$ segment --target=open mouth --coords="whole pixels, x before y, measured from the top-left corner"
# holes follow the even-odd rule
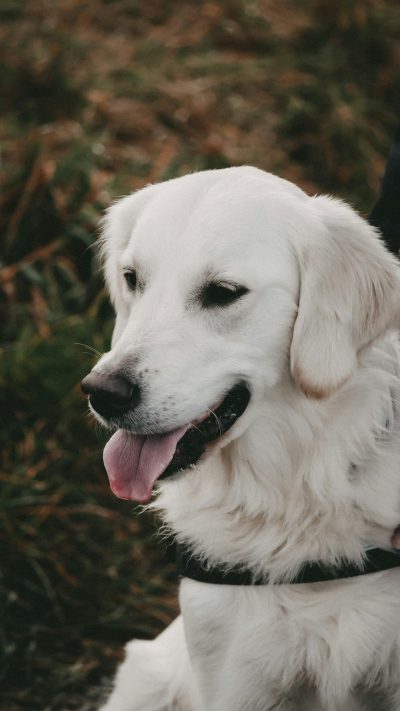
[[[198,463],[206,451],[207,446],[221,437],[230,429],[244,412],[250,400],[250,391],[245,383],[240,382],[231,389],[219,405],[197,424],[188,424],[169,433],[153,435],[139,435],[119,429],[111,438],[104,449],[104,462],[113,492],[120,498],[130,499],[143,503],[149,500],[156,481],[192,467]]]
[[[239,383],[232,388],[219,406],[205,419],[199,424],[189,428],[178,442],[174,455],[170,463],[159,478],[165,478],[176,472],[197,464],[204,453],[206,445],[224,435],[243,413],[247,406],[250,398],[249,390],[244,383]]]

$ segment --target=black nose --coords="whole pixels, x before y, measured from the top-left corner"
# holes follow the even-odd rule
[[[116,374],[103,374],[91,372],[82,380],[81,385],[82,392],[89,396],[90,403],[94,410],[106,418],[121,415],[137,406],[140,400],[140,389],[138,385],[127,380],[124,376]]]

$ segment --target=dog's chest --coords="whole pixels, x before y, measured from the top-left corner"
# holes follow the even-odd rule
[[[211,711],[248,711],[256,709],[267,710],[274,704],[285,702],[288,709],[294,708],[298,711],[320,711],[308,679],[302,674],[298,675],[298,663],[293,664],[288,658],[289,641],[287,624],[282,624],[280,617],[286,617],[286,613],[281,610],[268,589],[234,587],[199,584],[193,581],[185,580],[182,585],[180,598],[184,621],[185,633],[190,658],[204,702],[204,707]]]
[[[250,587],[218,586],[183,579],[180,596],[187,645],[192,666],[207,711],[266,711],[277,708],[287,711],[364,711],[370,708],[366,703],[372,692],[367,685],[372,665],[381,677],[375,650],[384,648],[381,658],[382,670],[399,658],[400,635],[397,621],[400,610],[400,601],[395,605],[396,609],[389,610],[380,586],[367,585],[367,592],[361,590],[362,582],[323,584],[312,592],[309,585]],[[378,683],[376,693],[389,699],[400,677],[399,664],[388,688]],[[371,619],[372,608],[376,618]],[[388,700],[387,711],[392,708]]]

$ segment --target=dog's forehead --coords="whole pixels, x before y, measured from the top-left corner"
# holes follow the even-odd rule
[[[225,264],[227,268],[241,260],[248,261],[254,249],[258,254],[267,247],[278,250],[282,247],[288,228],[286,222],[298,225],[298,205],[307,196],[295,186],[277,177],[252,168],[234,168],[224,170],[203,172],[170,181],[157,186],[135,223],[124,256],[124,260],[145,264],[150,268],[157,263],[186,267],[190,264],[199,268],[208,263]]]

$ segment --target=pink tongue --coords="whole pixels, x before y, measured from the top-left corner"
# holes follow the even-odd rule
[[[149,500],[155,483],[159,476],[163,473],[174,456],[176,445],[188,428],[188,424],[168,434],[151,436],[132,434],[119,429],[106,444],[103,455],[104,464],[109,478],[111,488],[114,494],[120,498],[133,500],[143,503]]]

